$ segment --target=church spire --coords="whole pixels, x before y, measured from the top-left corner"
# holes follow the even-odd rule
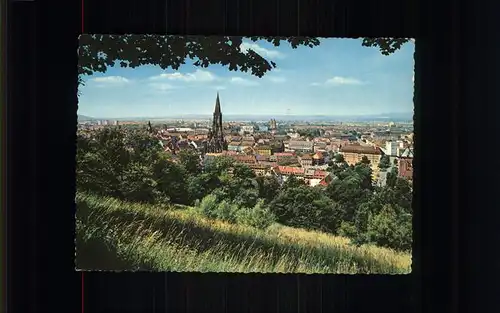
[[[221,114],[221,110],[219,96],[219,92],[217,92],[217,95],[215,107],[214,114]]]

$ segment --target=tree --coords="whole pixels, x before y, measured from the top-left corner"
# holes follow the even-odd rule
[[[370,164],[370,160],[366,157],[368,156],[363,156],[360,162],[363,164],[369,165]]]
[[[353,170],[349,169],[335,180],[327,186],[326,193],[332,200],[342,205],[344,212],[342,219],[346,221],[352,221],[355,213],[360,204],[367,201],[371,193],[368,189],[362,188],[362,183],[363,179]]]
[[[343,208],[337,203],[328,198],[321,188],[313,188],[303,185],[282,190],[279,194],[269,205],[271,211],[276,217],[278,222],[288,226],[326,231],[334,233],[340,225],[341,220],[343,213]]]
[[[380,160],[379,164],[379,168],[384,170],[390,167],[390,157],[386,155],[383,155]]]
[[[186,191],[186,172],[183,166],[175,163],[167,155],[160,155],[158,159],[153,166],[153,176],[158,185],[158,189],[169,197],[172,202],[180,204],[189,204],[189,196]]]
[[[171,68],[176,70],[190,58],[195,66],[205,68],[212,64],[220,64],[226,67],[231,71],[249,72],[257,77],[261,77],[267,72],[276,67],[275,63],[266,59],[251,48],[246,51],[241,50],[242,37],[234,36],[209,37],[195,36],[131,35],[81,35],[79,51],[79,73],[89,75],[98,72],[105,72],[109,67],[113,67],[116,61],[120,62],[120,66],[133,68],[143,65],[157,65],[164,69]],[[282,42],[286,42],[294,48],[301,46],[313,47],[320,44],[319,39],[307,37],[250,37],[249,40],[253,41],[266,40],[278,47]]]
[[[178,154],[180,161],[182,165],[185,169],[188,174],[195,175],[199,174],[201,170],[200,161],[200,157],[197,152],[190,149],[183,149],[185,150],[181,150]]]
[[[370,190],[373,188],[373,184],[372,179],[373,172],[370,166],[364,163],[361,163],[354,166],[354,170],[360,179],[360,184],[361,188]]]
[[[241,51],[242,37],[234,36],[211,37],[193,36],[134,35],[80,35],[79,58],[79,74],[90,75],[96,72],[105,73],[109,67],[113,67],[117,61],[121,67],[129,67],[133,68],[143,65],[157,65],[164,69],[170,68],[176,70],[189,59],[194,66],[205,68],[212,64],[220,64],[232,71],[250,72],[254,76],[261,77],[276,67],[276,63],[267,59],[253,50]],[[362,42],[363,46],[379,48],[382,54],[390,55],[411,39],[397,38],[364,38]],[[289,43],[293,49],[303,45],[311,48],[320,45],[320,39],[308,37],[254,37],[247,38],[251,41],[265,40],[277,46],[284,42]],[[83,80],[79,79],[79,84],[83,84]]]
[[[383,206],[382,210],[377,214],[369,215],[366,237],[368,241],[374,243],[379,246],[391,248],[398,250],[411,250],[412,238],[412,231],[411,214],[402,214],[398,215],[397,212],[402,210],[393,205],[388,204]]]
[[[387,173],[386,180],[386,185],[389,187],[394,187],[396,183],[398,176],[398,169],[395,167],[393,167],[390,172]]]
[[[195,200],[199,200],[211,193],[217,188],[221,187],[221,183],[217,175],[213,175],[212,173],[202,173],[198,175],[189,175],[186,180],[186,186],[190,201],[192,204]]]
[[[378,47],[380,51],[383,55],[389,55],[400,49],[404,44],[413,40],[409,38],[363,38],[362,45],[368,47]]]
[[[335,156],[335,162],[340,163],[346,162],[345,161],[343,154],[339,153],[336,155]]]
[[[256,179],[259,186],[259,198],[264,199],[265,203],[266,204],[270,202],[277,196],[280,186],[279,181],[273,176],[260,176],[256,178]]]
[[[288,177],[285,181],[282,187],[282,189],[286,189],[293,188],[304,185],[304,182],[296,177],[296,176],[292,174],[293,175],[288,176]]]
[[[251,168],[244,164],[239,163],[235,163],[233,166],[233,174],[235,178],[246,179],[252,179],[256,177],[255,173],[254,172]]]

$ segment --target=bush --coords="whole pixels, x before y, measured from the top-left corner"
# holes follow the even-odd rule
[[[400,208],[395,207],[391,205],[384,205],[380,213],[370,216],[368,220],[368,224],[366,236],[366,240],[379,246],[391,248],[397,250],[402,250],[407,251],[411,250],[412,242],[412,230],[411,215],[403,213],[398,215],[396,212],[401,212]]]
[[[199,204],[197,208],[201,214],[202,213],[205,217],[206,216],[210,218],[217,218],[216,213],[217,207],[218,205],[216,196],[212,194],[208,194],[210,195],[205,196]]]
[[[264,200],[259,200],[257,204],[252,208],[243,208],[238,211],[236,219],[239,224],[246,225],[261,229],[264,229],[268,227],[273,224],[276,220],[275,216],[272,213],[264,204]]]
[[[358,235],[358,231],[356,227],[356,226],[351,223],[344,221],[342,221],[338,230],[338,234],[341,236],[351,238],[356,238]]]
[[[215,210],[215,218],[225,221],[234,223],[236,220],[236,216],[238,209],[238,208],[235,204],[231,204],[231,203],[225,200],[224,200],[218,204]]]

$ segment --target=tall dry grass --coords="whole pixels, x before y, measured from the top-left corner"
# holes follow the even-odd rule
[[[193,209],[184,209],[172,208],[168,211],[164,207],[123,202],[116,199],[78,193],[77,198],[77,237],[76,266],[80,269],[103,270],[139,270],[172,271],[292,273],[369,273],[402,274],[411,272],[411,255],[373,246],[364,246],[358,247],[351,245],[348,239],[327,234],[282,226],[276,224],[265,230],[208,219],[201,216]]]

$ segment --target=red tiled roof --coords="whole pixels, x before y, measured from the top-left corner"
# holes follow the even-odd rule
[[[316,170],[314,173],[314,176],[319,176],[326,177],[329,173],[325,171],[320,170]]]
[[[288,157],[295,156],[295,152],[287,152],[285,153],[275,153],[274,156],[279,157]]]
[[[287,166],[279,166],[277,167],[279,172],[282,173],[298,175],[303,175],[304,173],[304,168],[295,167]]]

